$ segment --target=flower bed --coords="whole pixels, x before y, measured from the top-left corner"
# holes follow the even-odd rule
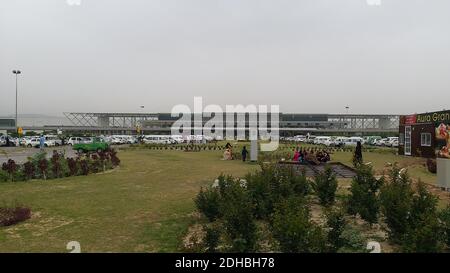
[[[10,159],[2,165],[0,172],[0,182],[13,181],[27,181],[33,179],[42,179],[46,180],[67,177],[71,176],[86,175],[93,173],[103,172],[119,165],[120,161],[115,150],[111,149],[109,150],[91,154],[81,155],[75,158],[68,158],[54,150],[51,159],[47,159],[46,153],[38,153],[23,164],[17,164],[14,160]]]

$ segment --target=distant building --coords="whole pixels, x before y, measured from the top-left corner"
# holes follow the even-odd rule
[[[450,158],[449,152],[450,144],[450,139],[449,135],[450,129],[450,111],[440,111],[436,112],[400,116],[399,137],[399,154],[402,155],[430,158],[441,157]]]

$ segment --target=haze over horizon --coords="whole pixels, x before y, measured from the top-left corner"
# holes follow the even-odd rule
[[[280,104],[280,111],[286,113],[346,113],[345,106],[350,105],[350,113],[399,114],[416,113],[446,109],[450,99],[450,15],[450,0],[381,0],[381,6],[369,6],[366,0],[171,0],[82,0],[80,5],[69,5],[66,0],[4,0],[0,4],[0,117],[14,114],[15,98],[15,78],[11,72],[14,68],[22,70],[19,80],[19,113],[59,116],[64,112],[168,112],[177,104],[186,104],[193,108],[194,96],[202,96],[205,104],[250,104]]]

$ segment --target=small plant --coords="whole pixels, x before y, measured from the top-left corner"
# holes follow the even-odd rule
[[[118,166],[120,164],[120,160],[117,156],[117,152],[113,149],[112,149],[110,150],[109,151],[109,156],[113,165],[114,166]]]
[[[417,191],[413,198],[410,213],[409,223],[407,231],[404,235],[402,245],[402,250],[406,252],[433,253],[438,252],[442,250],[442,242],[445,241],[444,233],[440,225],[437,210],[437,203],[438,199],[427,190],[425,185],[423,182],[419,181],[417,185]]]
[[[47,178],[48,162],[49,161],[45,158],[43,158],[38,161],[38,169],[39,169],[42,176],[45,181]]]
[[[14,179],[14,175],[17,171],[18,167],[15,162],[14,160],[10,159],[8,161],[2,164],[2,170],[8,173],[9,177],[10,177],[10,181],[13,181]]]
[[[212,222],[221,216],[219,209],[220,203],[220,195],[218,189],[214,188],[207,188],[205,189],[201,188],[201,189],[195,200],[195,204],[196,204],[198,210],[206,216],[210,222]]]
[[[51,162],[51,169],[53,173],[53,177],[57,178],[60,177],[61,177],[62,173],[60,172],[62,172],[61,157],[59,153],[55,150],[54,149],[53,154],[50,160]]]
[[[69,174],[72,176],[74,176],[78,174],[78,165],[76,160],[72,158],[68,158],[67,161],[68,166],[69,170]]]
[[[378,219],[379,205],[379,199],[377,195],[378,192],[383,183],[383,179],[377,180],[374,176],[372,167],[364,165],[359,165],[357,168],[356,177],[353,178],[350,191],[350,195],[348,201],[347,207],[349,213],[353,215],[359,214],[361,218],[365,220],[371,224],[376,223]]]
[[[384,215],[386,223],[388,227],[388,234],[392,241],[400,243],[402,236],[407,232],[411,206],[412,206],[413,196],[414,193],[411,187],[411,182],[406,171],[400,174],[400,171],[397,166],[394,166],[390,172],[390,181],[381,188],[380,194],[381,208]]]
[[[335,200],[335,197],[338,183],[336,177],[333,173],[331,169],[327,167],[324,172],[319,173],[315,178],[313,185],[313,188],[319,198],[320,202],[323,206],[329,206],[333,204]]]
[[[83,159],[79,161],[80,169],[82,175],[88,175],[89,173],[89,164],[87,160],[85,159]]]
[[[206,247],[206,252],[212,253],[216,252],[220,241],[221,231],[221,227],[218,225],[205,226],[202,228],[205,230],[206,234],[205,233],[204,243]]]
[[[0,226],[10,226],[28,219],[31,217],[31,211],[29,208],[17,206],[13,208],[1,207],[0,210]]]
[[[445,240],[447,247],[450,247],[450,206],[447,206],[446,209],[445,209],[440,212],[439,213],[439,219],[441,223],[442,230]]]
[[[336,252],[345,245],[346,241],[342,238],[342,234],[347,225],[344,212],[339,209],[337,210],[329,210],[326,215],[327,222],[327,226],[329,229],[327,236],[330,252]]]
[[[23,166],[25,177],[28,180],[33,179],[35,176],[35,167],[33,163],[29,161],[25,163],[24,164]]]
[[[236,181],[232,176],[224,177],[219,177],[219,191],[221,196],[220,213],[222,216],[225,232],[231,243],[231,251],[236,252],[253,252],[256,250],[257,236],[257,228],[253,212],[254,208],[251,199],[246,190],[239,181]]]
[[[426,163],[428,171],[435,174],[436,172],[437,174],[437,166],[436,161],[435,159],[431,159],[429,158]]]
[[[271,228],[273,236],[277,241],[282,252],[291,253],[309,253],[326,252],[326,238],[321,228],[315,224],[310,219],[310,213],[308,208],[302,199],[296,198],[291,198],[281,201],[276,207],[271,222]]]

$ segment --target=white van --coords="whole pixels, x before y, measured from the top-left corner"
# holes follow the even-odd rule
[[[327,136],[319,136],[314,139],[314,144],[321,145],[325,145],[329,146],[329,145],[331,142],[331,137]]]
[[[169,136],[161,135],[147,135],[143,138],[143,142],[146,144],[171,144],[171,140]]]

